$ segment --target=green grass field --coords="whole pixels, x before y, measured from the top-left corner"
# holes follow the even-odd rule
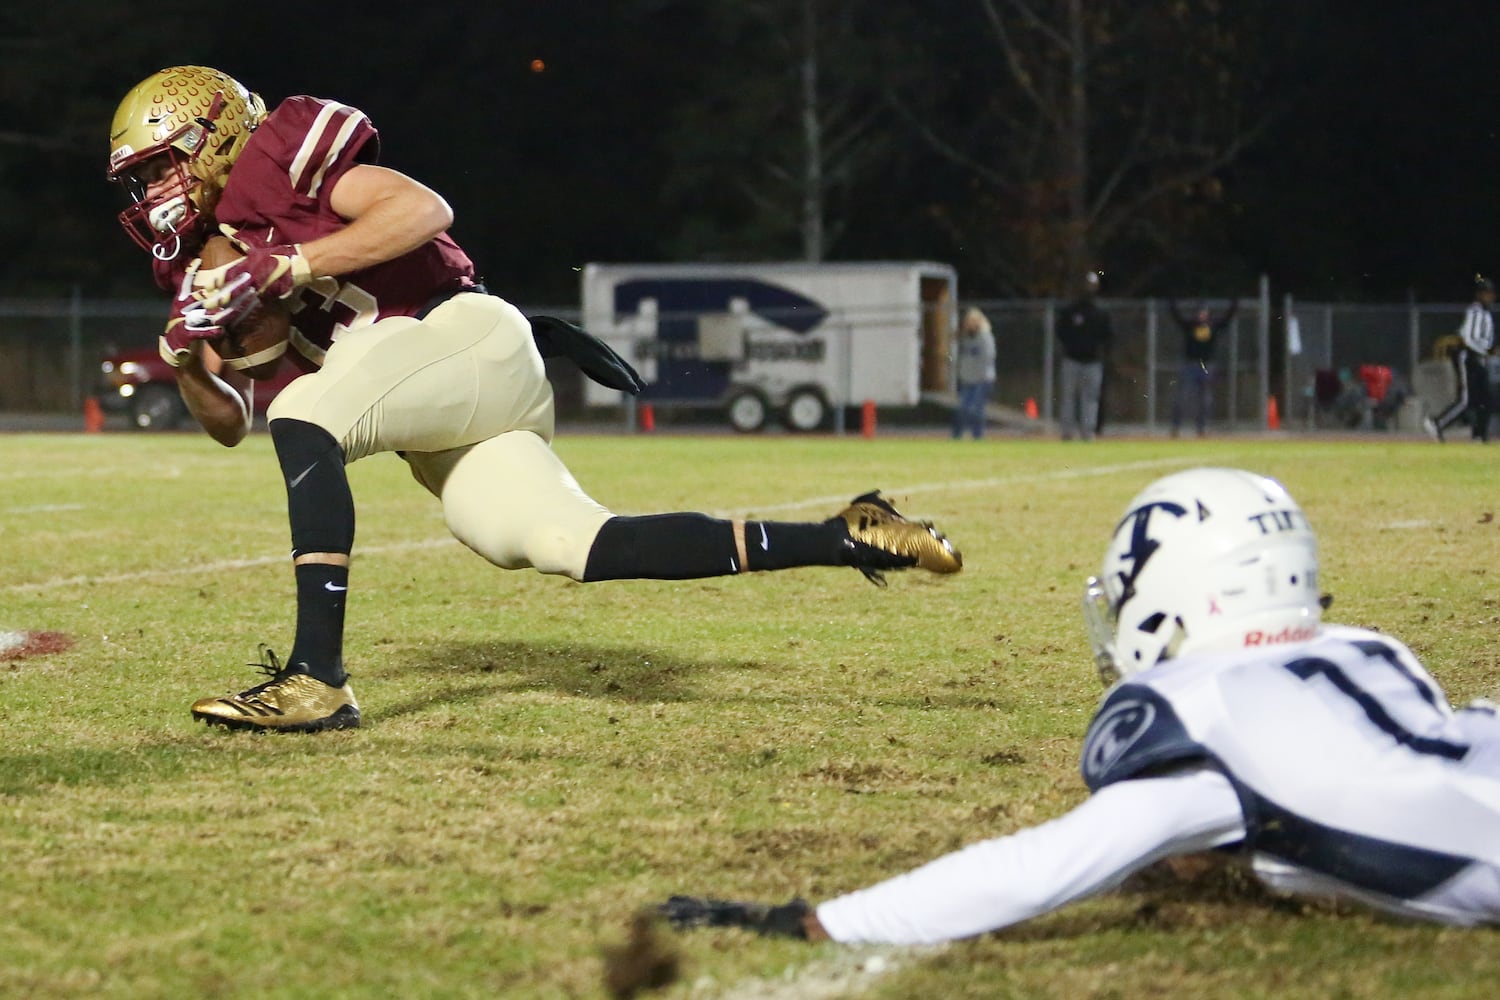
[[[934,518],[964,550],[966,570],[954,578],[902,575],[881,591],[850,570],[814,569],[704,582],[591,584],[494,569],[447,537],[437,505],[389,455],[350,468],[360,515],[345,652],[366,719],[358,731],[288,738],[209,731],[186,712],[194,698],[248,686],[257,642],[288,648],[293,618],[282,484],[265,434],[230,452],[197,435],[0,436],[0,630],[58,630],[77,639],[70,652],[0,663],[0,997],[602,997],[600,949],[619,942],[634,910],[679,890],[772,900],[849,891],[963,844],[1056,816],[1085,794],[1075,766],[1079,740],[1099,696],[1077,610],[1079,594],[1124,503],[1151,478],[1198,463],[1242,466],[1282,478],[1319,528],[1332,620],[1382,628],[1404,638],[1459,701],[1499,686],[1500,451],[1411,441],[1210,440],[1065,444],[1028,440],[574,437],[557,446],[588,491],[621,514],[680,509],[791,519],[826,518],[857,492],[881,486],[911,515]],[[1189,886],[1155,879],[1006,932],[928,952],[857,952],[718,931],[679,937],[684,975],[665,997],[1494,997],[1500,990],[1498,934],[1401,925],[1356,912],[1270,899],[1233,874],[1214,873]]]

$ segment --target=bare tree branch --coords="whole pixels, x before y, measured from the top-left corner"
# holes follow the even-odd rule
[[[975,157],[959,146],[949,142],[933,130],[922,116],[917,115],[892,90],[886,90],[885,100],[907,123],[919,135],[937,152],[954,163],[970,171],[990,185],[1009,194],[1017,194],[1020,188],[1009,176]]]
[[[1010,72],[1011,77],[1039,112],[1055,123],[1059,121],[1058,109],[1045,100],[1036,88],[1031,73],[1026,69],[1005,25],[1004,21],[992,0],[980,0],[980,4],[991,26]]]
[[[1268,115],[1250,129],[1235,136],[1222,148],[1212,153],[1204,153],[1195,164],[1165,176],[1147,187],[1127,202],[1116,206],[1103,216],[1095,228],[1097,238],[1101,244],[1106,243],[1150,204],[1170,192],[1203,181],[1236,160],[1270,125],[1273,117]]]
[[[1024,20],[1033,27],[1046,35],[1060,48],[1066,51],[1072,47],[1069,39],[1046,22],[1030,7],[1021,0],[1007,0],[1010,6],[1021,12]],[[992,8],[993,4],[989,0],[985,0],[986,6]]]

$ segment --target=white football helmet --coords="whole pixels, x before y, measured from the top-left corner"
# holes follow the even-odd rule
[[[1202,467],[1158,479],[1132,500],[1111,539],[1099,577],[1089,578],[1083,603],[1085,621],[1098,668],[1108,684],[1167,659],[1206,649],[1238,648],[1302,641],[1316,635],[1322,611],[1315,535],[1300,507],[1277,481],[1240,470]]]

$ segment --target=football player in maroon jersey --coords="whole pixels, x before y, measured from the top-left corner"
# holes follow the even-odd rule
[[[160,345],[191,413],[216,441],[233,447],[250,431],[252,381],[222,363],[208,343],[272,298],[291,309],[290,344],[283,361],[305,371],[276,398],[267,415],[286,485],[298,603],[295,639],[284,666],[266,650],[267,680],[236,695],[201,699],[191,707],[194,717],[233,728],[306,731],[356,726],[360,715],[342,659],[343,621],[355,519],[345,465],[376,452],[396,452],[440,502],[453,535],[503,569],[530,567],[585,582],[630,578],[685,579],[812,565],[853,566],[880,583],[883,571],[915,566],[945,574],[961,568],[960,554],[932,525],[908,520],[876,493],[865,494],[827,521],[802,523],[725,520],[694,513],[618,517],[587,496],[550,448],[555,412],[542,358],[565,355],[600,383],[634,394],[642,387],[634,370],[603,343],[559,319],[526,316],[479,285],[470,259],[447,232],[454,216],[444,198],[410,177],[377,165],[378,132],[360,110],[334,101],[296,95],[268,112],[260,98],[221,71],[183,65],[156,72],[130,91],[112,119],[109,174],[129,195],[120,223],[153,257],[155,281],[174,298]],[[215,269],[203,267],[197,251],[218,231],[230,237],[245,256]]]

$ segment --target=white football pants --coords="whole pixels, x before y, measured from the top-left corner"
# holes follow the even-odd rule
[[[443,303],[424,318],[392,317],[343,335],[329,349],[322,369],[293,381],[273,402],[267,416],[302,420],[326,429],[342,446],[346,464],[378,452],[401,452],[418,481],[442,500],[447,526],[460,541],[494,564],[507,569],[528,567],[581,580],[593,540],[611,513],[587,496],[549,446],[555,424],[552,391],[526,319],[512,304],[492,295],[464,292]]]

